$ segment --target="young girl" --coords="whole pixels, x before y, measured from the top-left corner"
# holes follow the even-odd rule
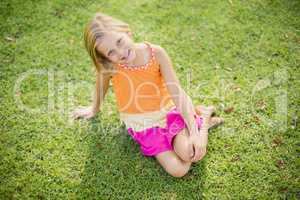
[[[159,164],[171,175],[175,177],[183,177],[188,171],[192,162],[196,162],[202,159],[206,153],[206,149],[208,137],[208,129],[223,122],[223,119],[219,117],[211,117],[214,111],[214,107],[197,106],[194,108],[191,100],[182,88],[173,68],[172,63],[167,53],[162,47],[147,42],[135,43],[133,40],[132,33],[127,24],[111,17],[98,12],[86,27],[84,36],[86,48],[96,68],[96,83],[93,101],[90,107],[76,109],[73,113],[74,118],[82,117],[87,119],[93,117],[98,111],[108,89],[110,80],[112,81],[113,89],[117,99],[117,104],[120,118],[125,124],[129,134],[140,146],[141,153],[146,156],[155,156]]]

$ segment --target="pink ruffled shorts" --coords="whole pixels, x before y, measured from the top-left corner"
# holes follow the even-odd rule
[[[140,149],[141,153],[145,156],[154,156],[160,153],[173,150],[172,141],[175,136],[180,133],[183,129],[187,127],[185,123],[183,118],[176,108],[175,106],[167,113],[166,118],[166,127],[160,127],[158,126],[145,129],[141,131],[135,131],[131,128],[128,128],[127,131],[136,142],[140,145]],[[195,118],[198,128],[200,128],[202,123],[202,118],[196,113]]]

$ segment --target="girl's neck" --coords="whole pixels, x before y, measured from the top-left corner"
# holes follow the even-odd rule
[[[147,60],[149,59],[148,56],[149,55],[148,46],[144,43],[135,43],[135,54],[136,54],[134,59],[129,63],[125,64],[128,66],[135,66],[144,65]]]

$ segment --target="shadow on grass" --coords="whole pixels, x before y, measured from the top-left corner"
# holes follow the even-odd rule
[[[104,130],[114,130],[117,123],[103,123],[102,130],[95,128],[101,121],[99,118],[92,121],[90,125],[92,128],[86,140],[88,146],[89,154],[88,158],[85,162],[84,170],[81,175],[81,183],[78,188],[77,193],[77,197],[92,199],[96,198],[107,199],[143,199],[147,198],[156,199],[198,199],[202,198],[202,193],[205,174],[205,161],[200,164],[194,165],[186,176],[180,179],[174,178],[168,175],[157,163],[154,157],[145,157],[141,155],[138,145],[131,139],[127,133],[124,124],[117,129],[117,133],[113,133],[109,131],[104,132]]]

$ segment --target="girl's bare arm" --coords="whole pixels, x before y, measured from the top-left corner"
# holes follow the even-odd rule
[[[93,94],[92,106],[78,108],[72,113],[74,118],[76,119],[82,117],[86,119],[92,118],[100,109],[100,107],[103,101],[109,87],[109,83],[111,78],[111,74],[110,73],[103,70],[102,72],[97,72],[96,77],[95,86]]]
[[[100,106],[104,100],[104,99],[109,87],[109,84],[111,77],[109,73],[104,71],[99,73],[97,72],[96,76],[95,89],[93,96],[92,106],[92,110],[95,112],[97,112],[100,110]]]
[[[157,45],[153,45],[155,49],[155,54],[160,65],[160,69],[161,73],[164,78],[168,90],[179,112],[182,114],[185,121],[187,125],[189,132],[190,136],[198,132],[198,130],[196,122],[194,116],[196,114],[195,111],[192,101],[182,88],[174,70],[173,67],[171,60],[165,50],[161,47]]]

